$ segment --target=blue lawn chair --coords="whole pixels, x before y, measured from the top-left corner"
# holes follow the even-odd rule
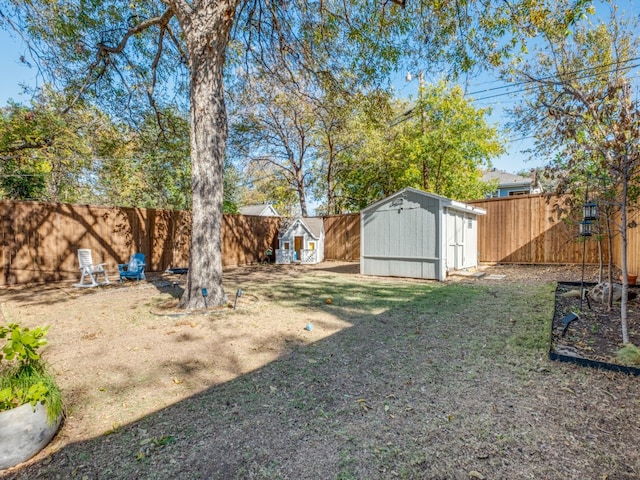
[[[119,264],[118,266],[120,277],[120,282],[122,282],[124,278],[134,278],[138,281],[142,279],[146,279],[144,271],[145,265],[145,255],[141,253],[136,253],[131,256],[128,264]]]

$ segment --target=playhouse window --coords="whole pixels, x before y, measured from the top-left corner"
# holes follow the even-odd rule
[[[289,250],[290,248],[290,242],[284,242],[284,246],[283,249],[285,250]]]
[[[309,242],[308,245],[308,249],[313,250],[315,250],[315,242]]]

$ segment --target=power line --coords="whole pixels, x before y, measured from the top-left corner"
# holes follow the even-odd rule
[[[494,91],[538,82],[542,80],[552,79],[557,77],[557,75],[549,75],[536,80],[524,80],[524,81],[502,86],[465,94],[465,96],[469,96],[478,93]],[[391,127],[394,127],[408,120],[418,114],[417,107],[414,107],[399,115],[393,123],[387,124]],[[515,91],[506,92],[473,99],[474,102],[479,102],[485,100],[489,100],[493,98],[510,97],[517,93],[523,93],[527,91],[526,87]],[[613,65],[618,65],[618,63],[611,63],[609,64],[586,68],[565,74],[566,75],[572,75],[587,71],[593,71]],[[589,78],[595,77],[616,71],[618,69],[611,69],[603,72],[598,72],[576,78],[576,80],[583,80]],[[623,67],[622,70],[631,70],[640,67],[640,63]],[[640,60],[640,57],[635,57],[621,62],[622,64],[634,61]],[[633,75],[631,79],[639,78],[640,75]]]
[[[610,69],[606,71],[597,72],[597,70],[614,65],[623,64],[640,60],[640,57],[635,57],[621,62],[613,63],[582,69],[567,73],[564,75],[576,75],[582,72],[587,72],[591,70],[592,74],[576,77],[576,80],[581,80],[596,77],[616,71],[618,69]],[[470,96],[474,94],[507,89],[539,82],[540,81],[557,78],[557,75],[550,75],[534,80],[527,80],[510,84],[469,93],[463,96]],[[527,91],[526,87],[514,91],[510,91],[473,99],[473,101],[478,102],[491,99],[505,97],[509,97],[518,93],[523,93]],[[392,123],[389,124],[389,127],[393,127],[417,115],[417,106],[405,112]],[[620,70],[630,70],[640,67],[640,63],[624,66]],[[632,79],[639,78],[639,75],[635,75],[629,78]]]
[[[515,91],[511,91],[487,96],[486,97],[474,98],[474,101],[479,101],[506,96],[510,96],[519,93],[527,92],[527,88],[522,88]],[[511,88],[518,85],[525,85],[534,83],[534,84],[548,79],[557,78],[557,76],[547,76],[539,79],[520,82],[503,87],[506,88]],[[617,71],[615,69],[578,77],[576,77],[576,80],[582,80],[596,77]],[[625,67],[621,70],[629,70],[640,67],[640,63]],[[502,87],[496,87],[494,90]],[[630,78],[638,78],[634,76]],[[640,61],[640,58],[635,59]]]
[[[529,139],[533,138],[537,138],[536,137],[535,135],[528,135],[530,136],[526,136],[512,139],[505,139],[504,141],[507,143],[513,143],[518,142]]]
[[[536,80],[525,80],[487,89],[466,93],[465,96],[471,96],[476,94],[489,92],[509,88],[511,88],[542,80],[546,80],[556,78],[558,75],[548,75]],[[634,62],[640,60],[640,57],[635,57],[619,62],[613,62],[601,65],[577,70],[571,72],[567,72],[563,75],[576,75],[582,72],[593,71],[612,66],[623,65],[630,62]],[[636,65],[629,67],[625,67],[622,69],[627,70],[636,67],[640,65]],[[598,75],[615,71],[615,69],[597,74]],[[580,77],[584,79],[589,77]]]

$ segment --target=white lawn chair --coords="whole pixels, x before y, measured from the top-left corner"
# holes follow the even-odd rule
[[[105,269],[104,268],[105,263],[94,265],[92,258],[91,249],[78,249],[78,257],[81,274],[81,278],[79,283],[73,285],[77,287],[92,287],[100,285],[108,284],[110,283]],[[103,275],[103,281],[98,283],[98,275]]]

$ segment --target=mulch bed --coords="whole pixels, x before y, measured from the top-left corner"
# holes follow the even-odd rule
[[[588,366],[640,375],[640,365],[624,365],[618,359],[616,353],[623,347],[622,340],[620,302],[615,302],[611,310],[605,304],[592,300],[588,302],[583,300],[581,304],[579,295],[566,295],[572,291],[581,291],[581,282],[559,282],[556,290],[554,315],[551,329],[550,348],[549,353],[550,359],[575,363]],[[627,318],[629,341],[636,346],[640,345],[640,295],[628,301]],[[564,317],[573,313],[579,317],[567,326],[563,321]],[[631,285],[628,291],[640,293],[640,288]],[[592,288],[595,284],[584,283],[584,289]]]

